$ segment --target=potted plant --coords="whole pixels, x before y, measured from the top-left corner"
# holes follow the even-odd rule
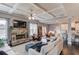
[[[3,39],[0,39],[0,48],[4,46],[4,42]]]

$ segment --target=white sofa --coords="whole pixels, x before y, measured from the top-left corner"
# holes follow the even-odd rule
[[[12,47],[8,46],[8,44],[5,44],[5,46],[1,48],[0,47],[0,51],[3,51],[9,55],[15,55],[15,52],[10,48]]]
[[[59,36],[55,41],[51,42],[50,42],[46,45],[42,47],[40,52],[38,52],[34,49],[30,48],[28,51],[28,54],[31,55],[59,55],[61,52],[63,48],[63,39]]]

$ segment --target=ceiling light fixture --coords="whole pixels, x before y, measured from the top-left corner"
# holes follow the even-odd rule
[[[34,20],[35,19],[32,8],[31,11],[31,13],[29,17],[27,18],[30,20]]]
[[[32,14],[27,18],[30,20],[34,20],[35,19],[33,15]]]

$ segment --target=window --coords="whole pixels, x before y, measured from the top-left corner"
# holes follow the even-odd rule
[[[30,36],[33,36],[31,35],[36,34],[37,35],[38,34],[37,31],[37,24],[30,23]]]
[[[7,21],[3,19],[0,19],[0,39],[7,39],[7,30],[8,24],[7,26]]]
[[[45,35],[47,33],[46,26],[42,26],[42,35]]]

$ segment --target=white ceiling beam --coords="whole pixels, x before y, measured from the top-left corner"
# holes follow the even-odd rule
[[[56,8],[55,8],[51,10],[50,10],[46,12],[52,12],[61,8],[64,8],[62,7],[58,7]]]
[[[4,3],[0,3],[3,5],[7,7],[12,8],[12,7]]]
[[[15,3],[13,7],[9,12],[9,13],[13,13],[17,8],[19,4],[20,3],[16,3],[16,5]]]
[[[47,13],[52,12],[56,10],[61,8],[63,7],[59,7],[55,8],[46,12],[49,12]],[[37,15],[43,14],[46,13],[44,12]]]
[[[57,23],[55,21],[45,22],[47,21],[39,21],[46,24],[52,24]]]
[[[15,3],[14,5],[9,12],[11,14],[16,10],[26,13],[25,11],[21,9],[17,9],[17,7],[21,4],[19,3]],[[24,15],[25,18],[28,18],[26,16],[28,15]]]
[[[62,3],[61,2],[61,6],[59,7],[57,7],[51,10],[50,10],[46,12],[51,12],[59,9],[62,8],[64,9],[64,7]]]
[[[34,7],[38,7],[39,8],[48,14],[54,17],[56,16],[54,15],[52,15],[43,8],[33,3],[32,4]]]
[[[57,16],[53,14],[51,14],[51,12],[59,9],[62,8],[64,10],[62,12],[66,13],[64,6],[61,2],[61,6],[48,11],[47,11],[43,8],[42,8],[39,6],[35,4],[32,4],[35,6],[40,8],[45,12],[48,14],[53,15],[55,17]],[[41,14],[43,14],[42,12]],[[66,14],[66,15],[67,15],[68,14]]]
[[[19,3],[14,4],[14,6],[12,7],[4,3],[0,3],[3,5],[10,8],[10,10],[8,10],[8,14],[9,12],[10,14],[14,12],[13,11],[17,10],[16,9],[19,4]]]

